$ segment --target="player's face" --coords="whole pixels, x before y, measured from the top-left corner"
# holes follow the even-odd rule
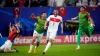
[[[58,15],[58,10],[54,10],[53,14],[54,12],[54,15]]]
[[[13,25],[12,28],[14,31],[16,29]]]
[[[43,13],[42,16],[43,17],[45,18],[46,17],[46,13]]]
[[[81,12],[86,10],[82,7],[80,9]]]

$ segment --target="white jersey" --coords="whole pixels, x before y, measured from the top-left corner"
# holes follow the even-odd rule
[[[47,21],[49,21],[48,31],[51,32],[57,32],[58,28],[60,22],[62,22],[62,17],[58,15],[55,17],[54,15],[50,15],[47,19]]]

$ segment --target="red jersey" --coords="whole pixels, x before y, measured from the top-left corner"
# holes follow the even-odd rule
[[[9,39],[12,43],[13,41],[16,37],[18,35],[17,30],[13,30],[12,33],[11,31],[8,37],[8,41]]]

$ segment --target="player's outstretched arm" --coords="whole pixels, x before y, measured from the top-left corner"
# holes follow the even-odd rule
[[[12,31],[11,23],[11,21],[9,25],[10,31]]]
[[[61,27],[61,32],[63,35],[63,21],[61,16],[61,23],[60,21]]]
[[[61,32],[63,35],[63,22],[61,22]]]
[[[17,33],[20,33],[20,30],[17,23],[16,25],[15,25],[17,29]]]
[[[38,17],[34,15],[36,14],[32,13],[30,17],[32,20],[34,17],[35,21],[37,18]]]
[[[71,18],[71,20],[75,20],[78,19],[78,16],[77,16],[73,18]]]
[[[89,13],[87,16],[91,23],[94,24],[94,22]]]
[[[44,25],[44,28],[46,31],[47,25],[49,23],[50,19],[51,16],[49,16],[46,21]]]
[[[47,25],[49,21],[46,21],[44,27],[45,30],[47,27]]]
[[[92,18],[90,16],[90,21],[94,26],[94,22]]]
[[[33,12],[30,17],[32,20],[33,16],[35,16]]]

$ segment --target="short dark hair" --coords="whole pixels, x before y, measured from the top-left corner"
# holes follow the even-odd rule
[[[45,13],[47,12],[42,12],[42,14]]]
[[[80,8],[82,8],[86,9],[85,6],[81,6]]]

